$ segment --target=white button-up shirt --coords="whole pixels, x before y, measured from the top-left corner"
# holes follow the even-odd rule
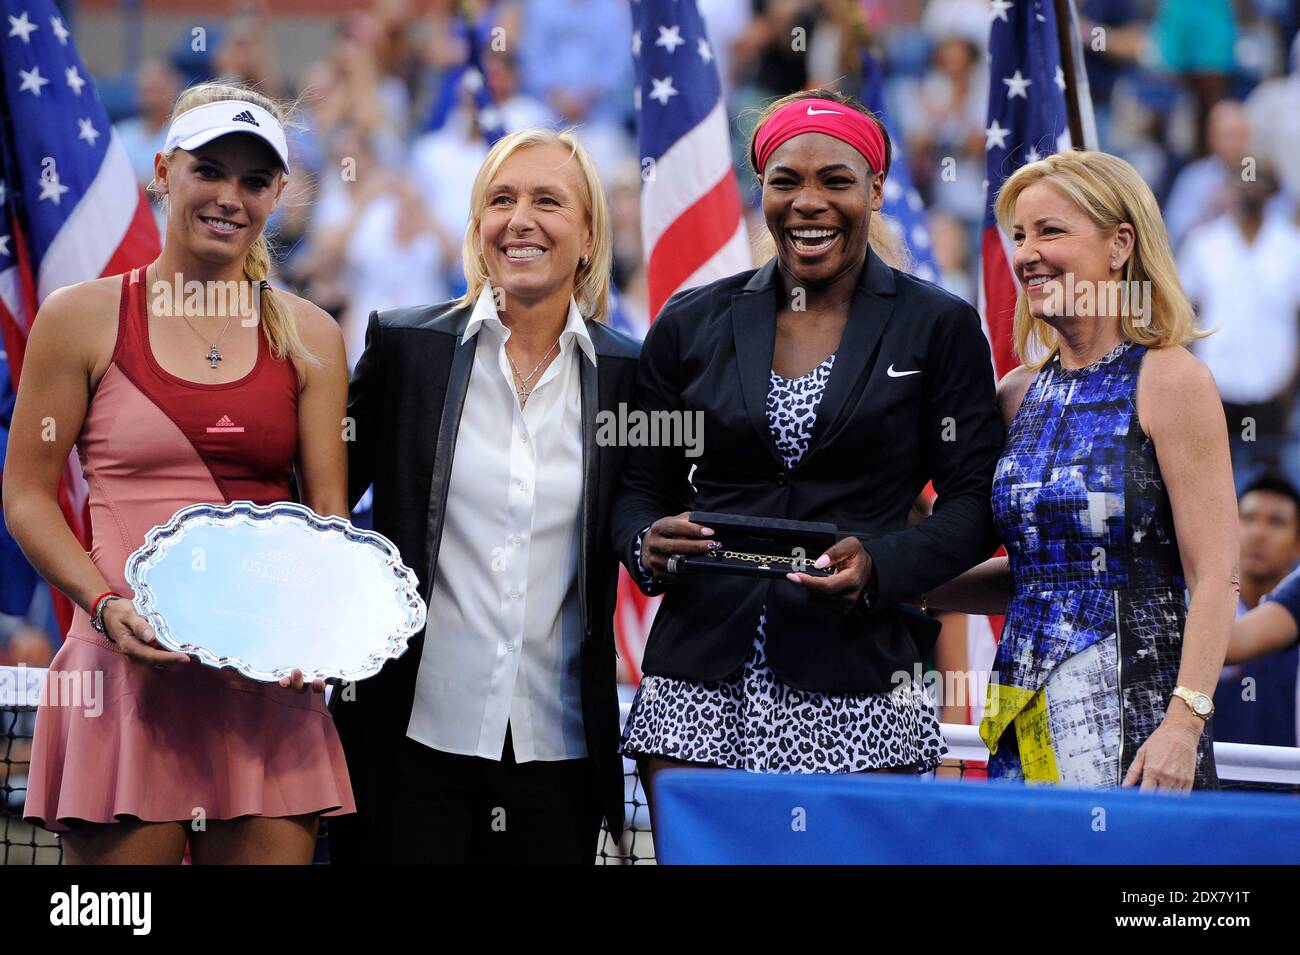
[[[517,762],[559,760],[586,756],[580,701],[580,650],[583,632],[577,582],[583,484],[581,398],[578,362],[597,360],[584,321],[572,299],[557,356],[544,371],[521,411],[504,345],[511,333],[499,319],[489,287],[477,298],[464,338],[479,337],[454,452],[436,578],[430,598],[424,644],[407,736],[440,751],[500,759],[508,725]]]
[[[1216,333],[1193,344],[1193,351],[1209,366],[1224,401],[1243,404],[1268,402],[1285,390],[1296,371],[1300,339],[1297,326],[1300,313],[1300,276],[1296,275],[1300,256],[1300,228],[1278,214],[1266,216],[1258,234],[1249,243],[1232,217],[1224,215],[1194,232],[1187,238],[1179,264],[1180,278],[1189,297],[1199,306],[1199,326],[1219,329]]]

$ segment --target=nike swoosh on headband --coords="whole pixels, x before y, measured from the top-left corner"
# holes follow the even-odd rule
[[[892,363],[887,370],[888,376],[893,378],[902,377],[921,373],[919,369],[907,371],[896,371]]]
[[[845,115],[841,112],[832,110],[820,110],[814,109],[811,105],[807,109],[807,115],[820,115],[824,114],[841,115]]]

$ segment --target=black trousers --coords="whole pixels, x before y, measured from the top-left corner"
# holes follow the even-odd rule
[[[401,843],[396,853],[399,862],[410,864],[484,864],[488,865],[539,864],[593,865],[597,852],[601,818],[589,759],[516,763],[508,730],[501,761],[438,751],[408,738],[403,741],[399,766],[398,827]]]

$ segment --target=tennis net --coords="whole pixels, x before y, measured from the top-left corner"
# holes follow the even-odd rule
[[[36,710],[47,673],[43,668],[0,667],[0,865],[61,864],[62,850],[57,836],[22,820]],[[1300,749],[1217,742],[1215,749],[1218,772],[1225,788],[1300,792]],[[634,764],[625,760],[625,833],[616,841],[606,827],[599,838],[596,863],[612,865],[654,864],[655,860],[645,793]],[[985,778],[987,751],[974,726],[944,724],[942,730],[950,753],[935,775],[973,781]],[[328,819],[324,819],[317,859],[328,859]],[[628,699],[624,699],[622,716],[627,717]]]

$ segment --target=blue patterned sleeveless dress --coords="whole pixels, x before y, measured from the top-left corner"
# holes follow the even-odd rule
[[[1064,369],[1055,355],[1034,378],[1013,421],[995,474],[992,501],[995,522],[1008,552],[1013,586],[980,731],[990,750],[989,777],[1090,788],[1115,787],[1122,782],[1139,747],[1161,723],[1177,679],[1186,617],[1186,589],[1169,500],[1150,438],[1140,428],[1136,404],[1138,378],[1146,347],[1126,340],[1099,361],[1080,369]],[[1198,746],[1195,786],[1217,787],[1209,726]]]

